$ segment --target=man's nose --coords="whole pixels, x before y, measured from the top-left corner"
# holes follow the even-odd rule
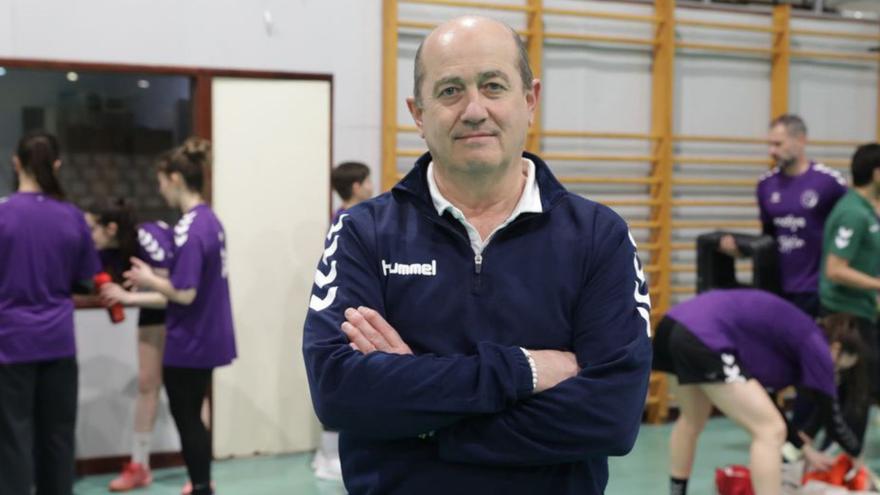
[[[488,117],[488,112],[484,104],[483,97],[477,90],[469,90],[466,94],[466,106],[461,116],[461,120],[466,124],[470,126],[478,126],[484,122]]]

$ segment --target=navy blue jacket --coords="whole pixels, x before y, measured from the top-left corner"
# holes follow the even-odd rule
[[[330,229],[319,266],[304,330],[303,352],[316,413],[327,429],[339,430],[344,483],[351,494],[422,494],[481,493],[579,495],[603,493],[608,478],[607,455],[625,455],[635,443],[645,400],[651,357],[648,323],[650,308],[644,276],[626,223],[610,209],[566,191],[538,156],[523,154],[535,163],[543,214],[524,213],[494,236],[483,252],[479,270],[464,227],[447,213],[440,217],[433,206],[425,177],[430,155],[421,156],[414,168],[392,191],[354,207]],[[411,348],[415,355],[361,354],[351,349],[340,327],[345,309],[362,305],[378,310]],[[572,351],[583,369],[579,375],[541,393],[532,395],[531,370],[520,348]]]

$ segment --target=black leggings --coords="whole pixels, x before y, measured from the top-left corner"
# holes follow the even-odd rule
[[[193,488],[193,495],[206,495],[211,493],[210,489],[212,449],[211,436],[201,418],[202,405],[211,381],[212,369],[181,368],[165,366],[163,370],[163,380],[169,400],[169,407],[179,433],[182,448],[182,452]]]
[[[72,493],[74,473],[74,443],[77,406],[78,367],[74,357],[33,363],[0,365],[0,495],[30,495],[35,484],[37,495],[67,495]]]

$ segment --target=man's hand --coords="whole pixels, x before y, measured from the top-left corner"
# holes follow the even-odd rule
[[[402,339],[396,330],[375,310],[361,306],[357,308],[348,308],[345,312],[346,321],[342,323],[341,328],[348,338],[352,348],[366,355],[376,351],[404,355],[414,353]]]
[[[718,251],[731,257],[736,258],[742,257],[742,254],[738,248],[735,240],[733,236],[728,233],[721,238],[719,242]]]
[[[402,355],[413,355],[412,351],[400,336],[398,332],[375,310],[363,306],[358,308],[348,308],[345,312],[346,321],[342,323],[341,328],[350,341],[350,345],[353,349],[366,355],[377,351]],[[561,382],[577,375],[580,370],[574,354],[570,352],[551,350],[528,350],[534,360],[538,377],[538,381],[535,393],[541,392],[557,385]]]
[[[539,393],[543,391],[554,387],[563,381],[576,376],[580,370],[575,355],[570,352],[551,350],[531,350],[530,348],[529,352],[535,362],[538,380],[535,388],[534,393]]]

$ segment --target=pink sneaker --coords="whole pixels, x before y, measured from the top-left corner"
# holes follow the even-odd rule
[[[192,495],[193,488],[190,480],[188,480],[182,489],[181,494],[182,495]],[[214,481],[211,481],[211,492],[215,491],[215,485]]]
[[[122,471],[119,476],[110,482],[109,486],[109,490],[113,492],[119,492],[128,491],[133,489],[146,487],[150,485],[152,481],[151,473],[149,469],[141,464],[129,462],[125,464]]]

